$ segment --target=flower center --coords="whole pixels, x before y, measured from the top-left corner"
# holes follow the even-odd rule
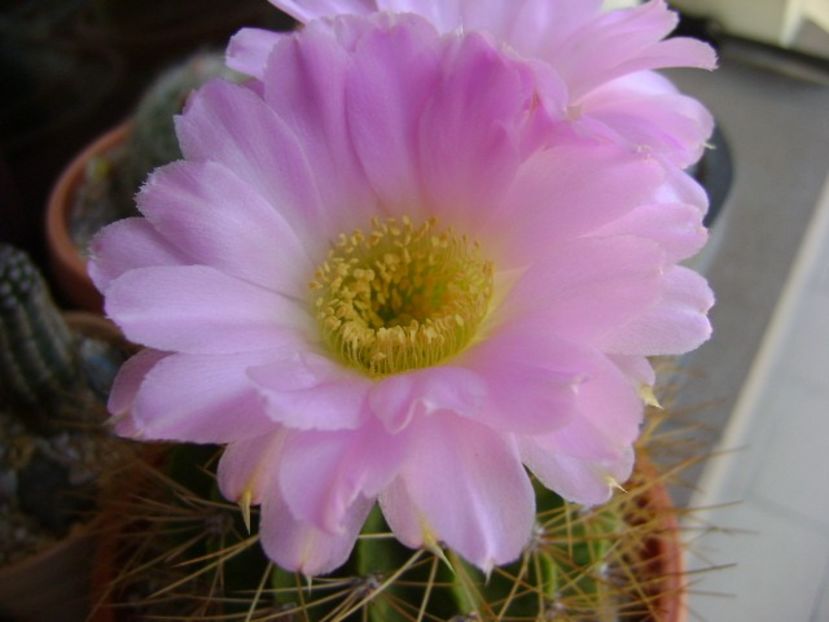
[[[342,234],[318,269],[310,286],[315,295],[315,311],[327,344],[344,362],[373,376],[382,376],[433,365],[457,353],[469,343],[486,314],[493,291],[493,264],[482,256],[479,244],[455,233],[451,228],[440,230],[434,218],[416,226],[406,216],[401,219],[374,219],[368,233],[356,229],[351,235]]]

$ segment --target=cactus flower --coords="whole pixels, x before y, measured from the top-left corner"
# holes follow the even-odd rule
[[[147,347],[122,368],[109,402],[119,433],[137,438],[227,444],[217,472],[222,493],[246,509],[259,503],[261,541],[268,555],[283,567],[316,576],[344,563],[376,499],[397,538],[410,547],[447,545],[484,570],[517,558],[532,536],[535,498],[525,466],[562,497],[588,505],[603,503],[630,474],[643,408],[640,389],[654,380],[645,356],[686,352],[707,339],[712,295],[704,279],[676,263],[698,251],[706,239],[700,221],[705,199],[687,178],[671,174],[650,155],[563,132],[561,91],[547,88],[546,69],[507,54],[480,33],[439,33],[427,20],[410,14],[316,20],[297,33],[276,38],[256,80],[241,86],[216,79],[196,92],[176,124],[184,160],[156,169],[137,197],[142,217],[114,223],[93,244],[92,277],[105,296],[105,310],[131,340]]]
[[[554,79],[565,96],[561,102],[575,132],[615,141],[631,149],[646,150],[669,165],[684,168],[698,160],[713,129],[712,115],[695,99],[679,93],[670,81],[652,70],[673,67],[715,68],[716,58],[712,49],[701,41],[680,37],[663,40],[676,27],[678,19],[663,0],[651,0],[641,6],[613,11],[602,11],[602,0],[270,0],[273,4],[302,22],[340,14],[366,15],[376,12],[416,13],[430,20],[441,32],[480,31],[509,46],[517,55],[545,63],[554,70]],[[229,63],[241,71],[255,76],[262,65],[262,50],[268,50],[276,34],[254,29],[242,29],[229,48]]]

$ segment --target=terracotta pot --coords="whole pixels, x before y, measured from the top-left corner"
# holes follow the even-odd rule
[[[643,496],[642,503],[643,510],[660,516],[662,525],[658,534],[654,534],[647,542],[645,556],[650,562],[648,569],[653,576],[662,578],[656,590],[655,610],[660,612],[662,616],[653,622],[687,622],[686,583],[684,553],[676,510],[665,486],[661,483],[652,486]],[[657,470],[649,460],[639,457],[637,466],[638,476],[646,480],[658,481]]]
[[[87,619],[89,610],[90,574],[100,532],[100,523],[95,519],[75,525],[65,537],[32,555],[0,568],[0,615],[11,615],[16,622],[82,622]],[[133,348],[126,340],[114,324],[100,316],[84,312],[70,312],[64,314],[64,318],[73,332],[113,343],[126,352]]]
[[[61,174],[48,200],[46,218],[46,234],[50,263],[57,286],[70,302],[83,309],[98,313],[102,312],[102,297],[93,284],[87,273],[86,260],[71,238],[69,231],[69,219],[74,202],[74,196],[83,179],[87,164],[94,157],[111,150],[125,141],[132,127],[130,122],[125,122],[101,136],[74,158]]]
[[[31,556],[0,568],[0,615],[9,615],[17,622],[84,622],[88,610],[89,574],[95,548],[94,527],[89,524],[77,526],[62,540]]]

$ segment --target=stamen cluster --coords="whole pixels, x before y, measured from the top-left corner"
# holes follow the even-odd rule
[[[440,230],[434,218],[416,226],[408,217],[373,220],[370,231],[355,230],[351,235],[341,234],[325,261],[318,269],[310,286],[315,293],[315,312],[328,346],[346,363],[372,376],[382,376],[434,365],[458,352],[470,342],[487,312],[493,291],[493,264],[483,257],[478,243],[454,232],[451,228]]]

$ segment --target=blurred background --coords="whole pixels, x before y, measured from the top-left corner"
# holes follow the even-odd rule
[[[0,239],[26,248],[39,260],[44,261],[43,213],[48,193],[59,172],[86,143],[131,115],[142,92],[162,69],[200,50],[222,50],[231,34],[245,24],[287,30],[293,23],[263,0],[177,0],[171,1],[115,0],[4,0],[0,5],[0,227]]]
[[[712,315],[715,339],[686,360],[676,380],[676,407],[693,413],[701,452],[738,450],[690,473],[689,487],[675,491],[677,499],[703,509],[689,519],[692,563],[702,569],[738,562],[739,568],[703,574],[692,588],[692,619],[732,622],[774,620],[817,622],[829,620],[829,494],[823,461],[829,450],[829,216],[829,0],[676,0],[673,4],[684,13],[680,32],[708,39],[720,50],[721,68],[715,73],[677,71],[670,74],[680,87],[709,106],[718,120],[718,133],[698,175],[712,196],[711,243],[695,265],[710,279],[719,301]],[[44,234],[46,202],[60,173],[84,147],[131,116],[144,91],[163,70],[203,50],[221,50],[230,35],[243,25],[288,30],[294,23],[262,0],[0,0],[0,240],[26,249],[43,268],[50,264]],[[50,272],[56,291],[64,285]],[[695,533],[709,537],[696,543]]]

